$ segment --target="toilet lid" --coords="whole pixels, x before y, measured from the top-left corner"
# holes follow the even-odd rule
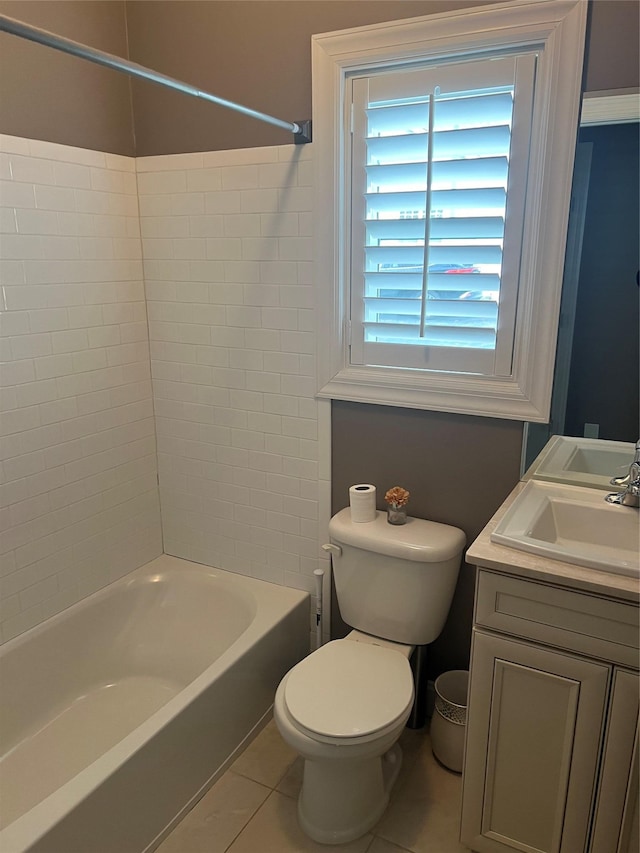
[[[409,663],[405,656],[395,650],[376,645],[346,640],[338,640],[327,643],[289,671],[284,697],[289,714],[301,728],[325,737],[351,739],[366,736],[388,727],[408,710],[413,700],[413,680]]]

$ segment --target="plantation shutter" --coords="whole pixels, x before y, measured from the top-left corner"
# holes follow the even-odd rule
[[[351,364],[509,375],[511,368],[531,121],[535,58],[534,54],[422,66],[411,70],[389,70],[352,80],[351,305]]]

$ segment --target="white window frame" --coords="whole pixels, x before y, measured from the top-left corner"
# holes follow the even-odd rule
[[[318,297],[318,397],[543,422],[548,420],[551,395],[574,154],[578,128],[587,3],[582,0],[516,0],[508,3],[463,10],[312,36],[312,51],[315,188],[314,209],[314,279]],[[450,372],[349,365],[349,271],[350,257],[347,196],[349,190],[348,149],[349,139],[345,93],[347,78],[354,73],[453,54],[467,56],[509,46],[538,51],[529,173],[512,371],[509,376],[487,376]]]

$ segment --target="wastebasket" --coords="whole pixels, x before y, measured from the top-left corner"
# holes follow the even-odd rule
[[[458,773],[462,772],[467,707],[468,685],[468,670],[454,670],[442,674],[435,680],[435,707],[431,722],[430,731],[432,750],[436,758],[446,767]]]

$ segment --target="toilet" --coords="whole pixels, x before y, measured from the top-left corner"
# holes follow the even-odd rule
[[[353,629],[346,638],[329,642],[301,661],[282,678],[274,700],[274,719],[283,739],[304,758],[303,782],[298,801],[298,821],[307,835],[321,844],[341,844],[365,834],[382,816],[400,769],[402,756],[398,740],[413,708],[414,686],[409,658],[415,646],[432,643],[442,631],[454,593],[466,535],[455,527],[412,517],[402,526],[389,525],[385,513],[377,512],[374,522],[353,523],[349,507],[332,517],[329,530],[335,588],[343,619]]]

